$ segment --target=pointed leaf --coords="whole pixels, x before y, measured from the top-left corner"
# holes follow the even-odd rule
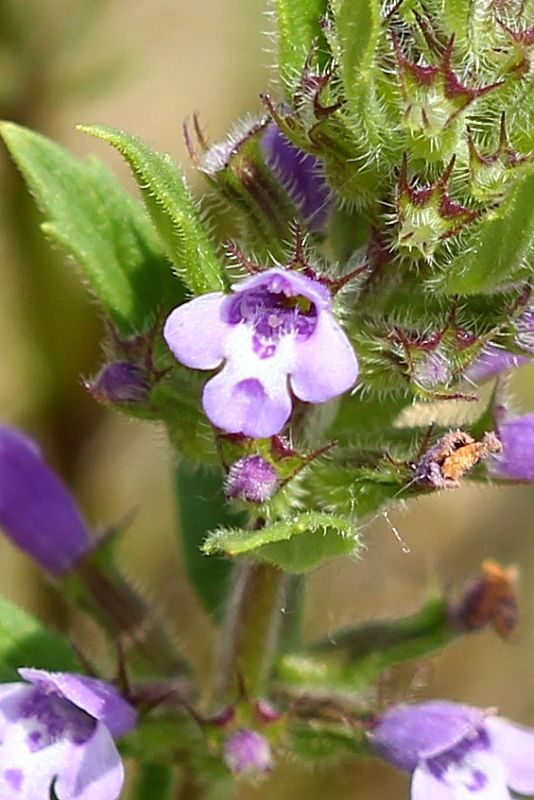
[[[484,221],[449,268],[442,281],[437,288],[445,294],[468,294],[491,291],[521,277],[526,278],[532,273],[532,265],[527,263],[532,256],[534,241],[534,171],[531,171],[518,181],[500,207]]]
[[[109,143],[120,152],[129,165],[141,191],[148,211],[159,233],[167,254],[174,265],[177,273],[195,295],[224,289],[227,283],[225,274],[181,170],[168,154],[159,154],[138,137],[116,129],[104,126],[79,126],[79,129]]]
[[[94,157],[83,162],[75,158],[58,145],[39,134],[8,122],[1,125],[0,133],[46,219],[41,227],[49,237],[57,242],[78,262],[91,289],[121,332],[126,334],[140,331],[152,320],[159,306],[174,301],[182,291],[158,242],[155,229],[141,206],[129,196],[112,173]]]
[[[258,530],[231,529],[221,528],[211,533],[204,544],[203,549],[208,554],[223,552],[230,556],[245,554],[252,556],[257,559],[271,563],[293,573],[305,572],[316,567],[325,560],[335,556],[353,553],[359,548],[360,542],[352,522],[348,519],[328,514],[310,511],[300,514],[288,520],[279,521]]]
[[[27,666],[60,671],[83,671],[79,660],[70,644],[61,634],[46,627],[40,621],[8,599],[0,596],[0,662],[2,666],[1,677],[10,680],[18,680],[16,671],[18,667]],[[4,667],[10,668],[13,672],[11,676]]]
[[[279,41],[279,66],[281,79],[283,84],[291,95],[299,79],[313,43],[321,36],[320,20],[326,15],[327,7],[327,0],[277,0],[277,6]]]

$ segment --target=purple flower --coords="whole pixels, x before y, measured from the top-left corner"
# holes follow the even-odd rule
[[[312,230],[320,230],[325,223],[331,204],[332,194],[325,180],[320,171],[320,162],[313,155],[305,153],[294,145],[286,138],[275,124],[269,124],[266,128],[261,141],[261,146],[269,166],[288,192]]]
[[[515,419],[499,422],[498,429],[499,437],[502,443],[502,453],[491,460],[490,471],[496,477],[527,481],[534,481],[534,412]]]
[[[236,732],[226,740],[224,748],[224,756],[226,764],[234,774],[252,774],[266,772],[272,768],[272,756],[269,743],[266,738],[253,730],[243,729]]]
[[[70,570],[74,563],[91,549],[92,544],[87,527],[71,495],[44,461],[38,446],[33,440],[16,429],[6,426],[0,426],[0,525],[13,542],[32,557],[45,569],[54,575],[60,575]]]
[[[239,499],[254,503],[262,503],[271,498],[279,485],[279,477],[275,468],[260,455],[252,455],[240,459],[230,466],[224,490],[228,498]]]
[[[203,394],[203,408],[214,426],[228,432],[261,438],[280,433],[289,418],[292,405],[290,390],[301,400],[312,403],[321,403],[345,392],[354,385],[358,374],[358,363],[351,345],[333,315],[331,295],[321,283],[295,271],[274,268],[252,276],[233,286],[233,294],[212,293],[200,296],[174,310],[165,323],[164,338],[177,359],[186,366],[198,369],[215,369],[225,362],[223,368],[206,384]]]
[[[124,779],[123,765],[113,740],[132,730],[136,722],[136,712],[111,685],[96,679],[74,674],[48,672],[36,669],[20,669],[20,674],[28,683],[9,683],[0,685],[0,797],[12,800],[47,800],[52,784],[58,800],[114,800],[119,796]]]
[[[413,773],[411,794],[412,800],[510,800],[507,787],[522,794],[534,795],[534,730],[519,726],[479,709],[450,702],[432,701],[411,706],[399,705],[382,716],[370,735],[370,743],[377,754],[402,769]]]
[[[493,344],[488,344],[469,367],[464,374],[465,378],[475,384],[480,384],[492,378],[506,370],[521,366],[529,362],[530,358],[525,355],[519,355],[505,350]]]

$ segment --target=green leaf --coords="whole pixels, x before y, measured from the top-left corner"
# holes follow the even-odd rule
[[[178,463],[175,473],[175,484],[178,509],[179,529],[187,574],[206,610],[218,620],[224,611],[224,603],[229,586],[229,579],[233,564],[227,559],[219,556],[207,557],[200,548],[207,532],[218,525],[240,522],[236,514],[231,512],[222,492],[222,477],[219,471],[205,469],[193,471],[187,464]]]
[[[316,567],[325,560],[335,556],[353,553],[359,548],[360,542],[352,522],[348,519],[326,513],[310,511],[296,516],[291,519],[278,521],[261,529],[253,530],[220,528],[209,535],[203,546],[204,551],[209,554],[223,552],[230,556],[246,554],[275,565],[290,572],[297,573],[305,572]]]
[[[17,678],[16,670],[22,666],[35,667],[55,671],[83,671],[81,664],[71,645],[61,634],[46,627],[40,621],[8,599],[0,597],[0,679],[12,680]]]
[[[518,181],[502,204],[482,223],[461,253],[454,261],[437,288],[446,295],[469,294],[496,290],[499,286],[506,285],[512,279],[517,279],[519,273],[525,269],[525,278],[532,272],[532,268],[526,270],[526,262],[531,255],[534,242],[534,171],[531,171]]]
[[[139,769],[133,795],[136,800],[171,800],[175,787],[175,776],[172,766],[156,763],[140,763]]]
[[[121,332],[127,334],[141,331],[153,319],[158,308],[163,304],[175,301],[182,291],[158,242],[155,229],[141,206],[129,196],[112,173],[95,158],[79,161],[58,145],[41,135],[9,122],[1,124],[0,133],[45,218],[42,228],[46,235],[58,243],[78,262],[91,289]]]
[[[305,63],[314,41],[322,37],[320,21],[326,15],[327,7],[327,0],[277,0],[277,6],[279,41],[279,65],[281,81],[291,95],[300,78]]]
[[[79,129],[109,143],[120,152],[129,165],[140,189],[148,211],[159,233],[168,257],[174,265],[177,273],[195,295],[222,290],[228,285],[224,271],[181,170],[169,155],[158,153],[139,138],[120,130],[104,126],[79,126]]]
[[[336,25],[339,41],[341,64],[341,75],[347,100],[347,106],[357,130],[361,130],[362,122],[365,122],[369,133],[380,125],[379,109],[374,97],[372,69],[379,38],[381,24],[380,7],[378,0],[342,0],[337,4]]]

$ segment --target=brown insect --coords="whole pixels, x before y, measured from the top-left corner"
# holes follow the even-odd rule
[[[518,577],[518,569],[514,566],[504,568],[496,562],[491,560],[487,560],[482,563],[482,575],[469,581],[464,590],[461,600],[451,608],[451,622],[462,630],[475,630],[491,624],[501,638],[508,638],[517,625],[518,615],[518,603],[516,589]]]

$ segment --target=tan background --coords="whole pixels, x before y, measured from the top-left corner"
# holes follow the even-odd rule
[[[162,432],[97,409],[79,385],[79,376],[94,374],[99,364],[97,311],[59,257],[52,262],[46,248],[32,242],[25,203],[4,156],[0,154],[0,174],[3,184],[0,230],[0,418],[31,430],[44,441],[48,454],[76,490],[89,519],[96,526],[116,520],[134,507],[138,512],[123,548],[124,565],[170,615],[193,660],[204,669],[209,665],[213,632],[184,581],[174,535],[169,451]],[[153,0],[149,3],[126,0],[84,4],[101,10],[95,25],[82,24],[82,33],[66,55],[59,57],[54,37],[75,19],[79,3],[57,0],[41,3],[24,0],[13,5],[32,20],[15,55],[4,48],[0,57],[2,114],[47,131],[79,155],[96,151],[128,181],[125,169],[110,149],[74,131],[76,122],[111,124],[135,132],[186,163],[181,133],[182,119],[198,110],[214,138],[222,137],[233,120],[260,107],[256,96],[272,79],[266,48],[272,46],[262,32],[270,27],[263,0]],[[441,696],[485,706],[499,706],[504,714],[534,725],[534,686],[532,617],[534,560],[533,494],[531,488],[489,489],[476,486],[422,500],[406,510],[394,508],[389,516],[411,551],[405,554],[384,518],[366,528],[368,551],[362,561],[333,563],[311,576],[306,627],[310,637],[370,616],[409,612],[418,606],[430,584],[459,585],[487,556],[521,564],[522,621],[513,642],[505,645],[489,632],[463,640],[420,670],[410,688],[412,697]],[[347,760],[333,767],[286,764],[269,783],[243,789],[242,797],[286,800],[301,792],[311,799],[370,800],[407,797],[407,781],[387,767]],[[1,590],[61,626],[69,624],[52,590],[39,580],[35,568],[3,539],[0,543]],[[122,66],[114,82],[104,77],[90,92],[66,98],[61,87],[75,82],[90,66],[118,59]],[[532,370],[526,368],[516,380],[520,409],[533,409]],[[77,623],[79,632],[93,636],[91,624]]]

